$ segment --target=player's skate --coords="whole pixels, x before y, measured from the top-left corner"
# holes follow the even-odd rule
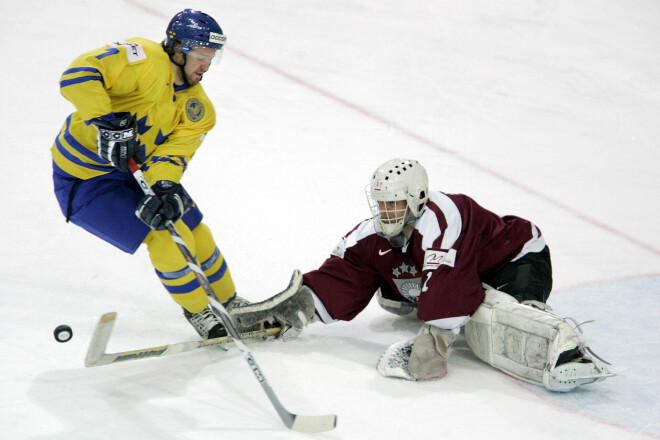
[[[235,294],[230,298],[222,303],[223,306],[231,318],[234,325],[239,332],[240,333],[245,333],[249,332],[262,330],[269,327],[262,324],[257,324],[250,326],[244,326],[242,325],[234,319],[233,314],[234,310],[238,308],[247,306],[253,304],[250,301],[236,294]],[[221,313],[211,304],[212,311],[213,309],[217,316]]]
[[[184,309],[184,315],[189,322],[202,338],[206,339],[210,339],[225,336],[228,334],[224,326],[220,320],[209,306],[197,313],[192,313]]]

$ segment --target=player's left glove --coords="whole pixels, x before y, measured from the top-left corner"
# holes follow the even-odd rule
[[[129,172],[128,161],[130,158],[134,158],[138,165],[144,162],[145,158],[141,148],[137,130],[137,122],[134,116],[127,112],[114,113],[115,118],[109,121],[99,118],[94,118],[91,122],[98,129],[97,142],[97,152],[100,157],[108,162],[113,166],[123,172]]]
[[[148,195],[143,198],[135,212],[136,216],[152,229],[157,230],[165,230],[168,221],[176,222],[182,217],[192,205],[192,201],[187,197],[181,185],[171,181],[161,180],[151,187],[155,195]]]

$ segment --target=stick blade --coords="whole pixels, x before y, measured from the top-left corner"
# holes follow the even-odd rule
[[[337,415],[328,414],[330,415],[310,416],[295,415],[292,424],[289,428],[295,431],[309,433],[317,433],[330,431],[336,427],[337,423]]]

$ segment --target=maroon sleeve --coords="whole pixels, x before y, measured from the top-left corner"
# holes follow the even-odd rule
[[[373,269],[369,269],[356,258],[356,251],[352,249],[347,251],[345,257],[341,258],[333,255],[324,262],[319,269],[308,272],[303,277],[303,283],[312,289],[323,304],[331,318],[338,320],[350,321],[362,311],[368,304],[379,286],[379,276]]]

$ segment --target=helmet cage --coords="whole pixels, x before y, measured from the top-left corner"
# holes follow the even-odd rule
[[[380,166],[374,173],[370,182],[365,189],[367,199],[375,224],[377,233],[387,238],[391,238],[401,233],[405,225],[414,222],[421,214],[428,199],[428,178],[425,170],[416,160],[394,159]],[[405,201],[405,207],[396,201]]]
[[[410,209],[404,189],[392,190],[384,190],[375,189],[370,182],[365,189],[365,191],[372,216],[375,221],[376,230],[378,234],[387,238],[392,237],[400,233],[405,225],[407,219],[412,218]]]

